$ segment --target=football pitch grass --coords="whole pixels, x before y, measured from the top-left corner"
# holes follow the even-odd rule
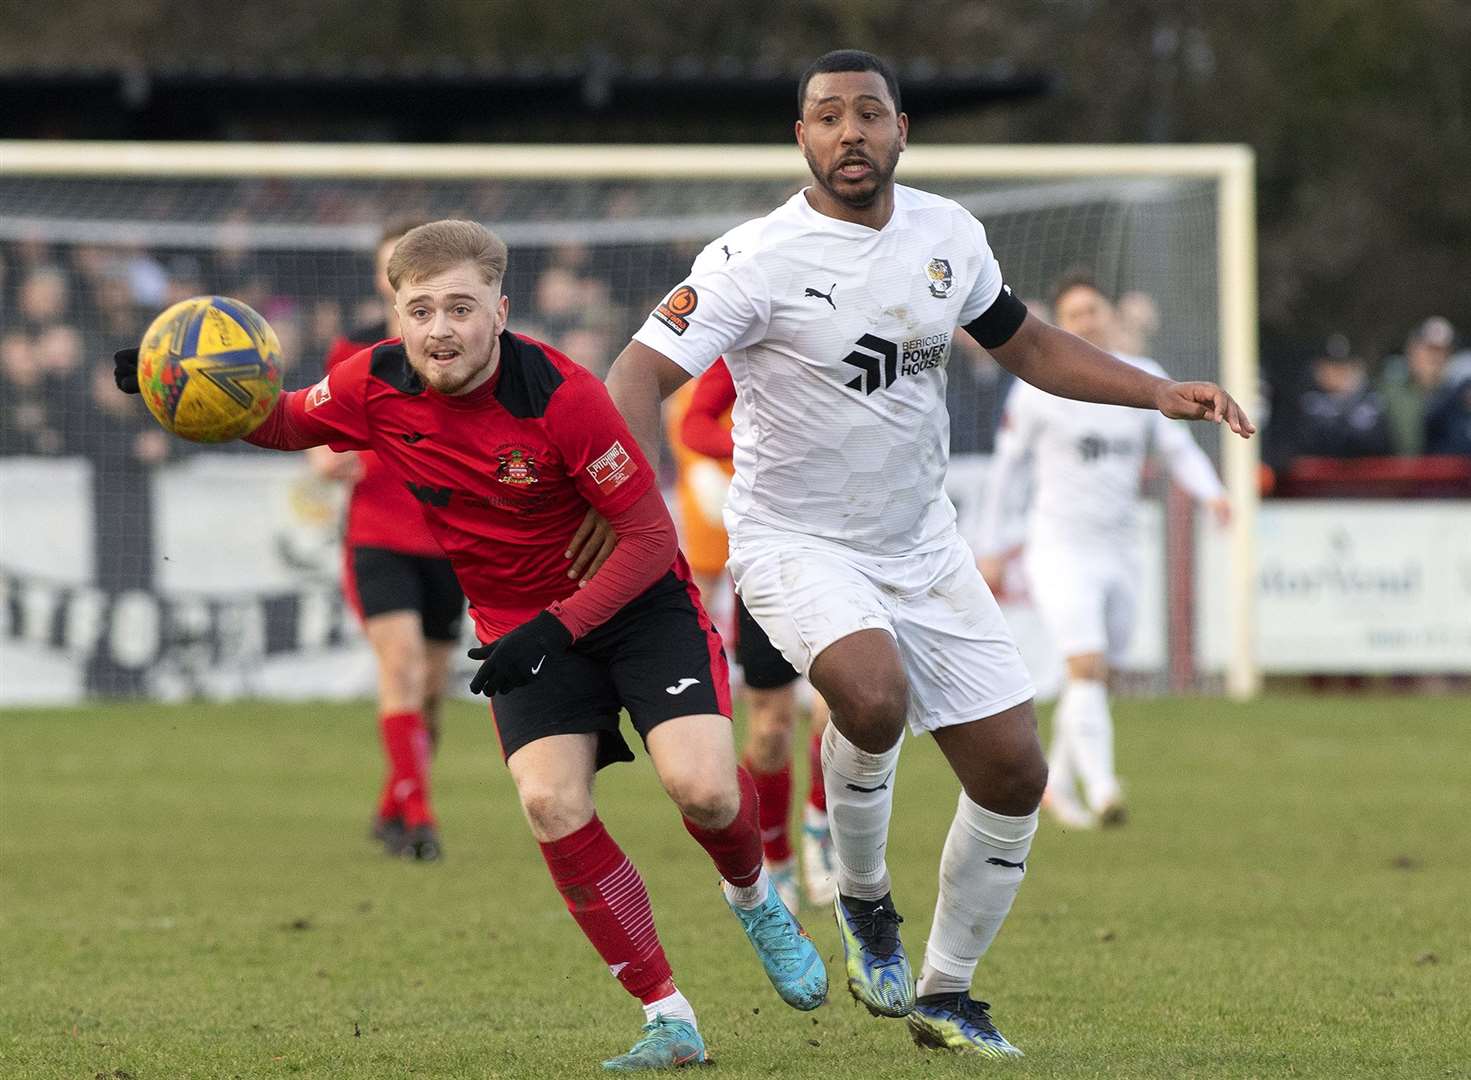
[[[451,707],[434,780],[448,858],[438,866],[401,863],[378,854],[365,838],[380,769],[368,705],[176,705],[0,712],[0,1076],[24,1078],[323,1077],[560,1077],[597,1075],[597,1062],[629,1047],[643,1020],[572,923],[524,826],[483,706]],[[1064,832],[1045,818],[1015,910],[976,979],[1001,1028],[1028,1056],[1016,1064],[950,1058],[915,1049],[901,1021],[874,1019],[848,999],[831,913],[803,911],[833,980],[829,1004],[806,1015],[776,998],[716,888],[714,871],[656,785],[646,759],[602,773],[598,794],[603,819],[643,872],[678,983],[695,1006],[719,1077],[946,1077],[989,1073],[1041,1077],[1471,1077],[1471,705],[1464,699],[1272,697],[1247,707],[1199,700],[1121,701],[1115,710],[1132,820],[1115,832]],[[900,764],[889,856],[906,944],[918,967],[934,901],[936,864],[958,789],[930,740],[908,740]]]

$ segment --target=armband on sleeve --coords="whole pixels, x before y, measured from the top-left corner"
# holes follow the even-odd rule
[[[1003,345],[1015,334],[1027,316],[1027,306],[1016,297],[1009,286],[1003,285],[996,298],[988,309],[963,328],[978,344],[988,349]]]

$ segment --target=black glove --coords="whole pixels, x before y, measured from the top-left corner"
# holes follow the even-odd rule
[[[468,650],[469,658],[484,661],[468,686],[472,693],[490,696],[522,686],[544,672],[548,664],[568,649],[572,642],[572,633],[550,612],[542,611],[538,615],[489,644]]]
[[[115,368],[114,379],[119,390],[127,394],[135,395],[140,393],[137,371],[139,351],[136,347],[117,351],[114,355]]]

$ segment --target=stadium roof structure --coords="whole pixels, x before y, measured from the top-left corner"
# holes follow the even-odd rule
[[[791,110],[798,71],[729,59],[626,62],[596,56],[495,62],[286,64],[241,66],[207,62],[139,67],[70,65],[0,69],[0,92],[8,104],[0,118],[0,137],[198,139],[248,136],[274,138],[362,138],[440,142],[466,139],[516,141],[738,141],[787,137],[788,131],[771,120]],[[996,64],[959,68],[920,59],[899,64],[906,110],[929,117],[1046,95],[1056,85],[1052,74]]]

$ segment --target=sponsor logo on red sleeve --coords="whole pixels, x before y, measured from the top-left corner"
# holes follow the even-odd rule
[[[696,290],[688,285],[682,285],[669,295],[655,310],[653,314],[676,335],[681,335],[690,327],[688,318],[698,307],[698,296]]]
[[[613,492],[636,473],[638,466],[622,446],[620,441],[615,441],[606,452],[591,463],[587,468],[588,473],[599,488],[606,492]]]
[[[331,391],[328,377],[324,377],[320,382],[313,386],[307,394],[306,403],[306,410],[309,412],[331,400]]]

